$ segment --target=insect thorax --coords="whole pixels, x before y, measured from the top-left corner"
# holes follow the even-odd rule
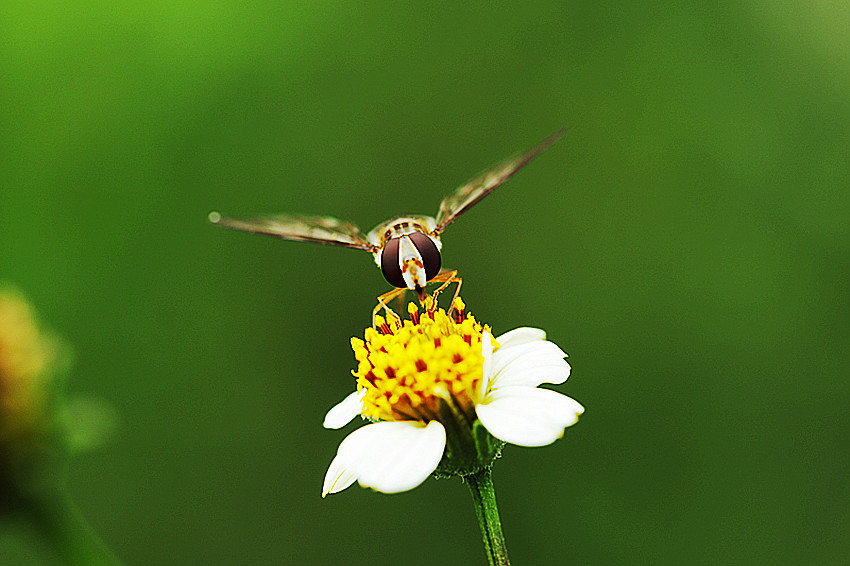
[[[429,235],[435,242],[439,250],[441,247],[441,243],[438,237],[432,234],[436,226],[436,220],[431,217],[419,215],[409,215],[407,216],[394,218],[381,223],[368,233],[367,238],[372,244],[380,248],[390,239],[417,232]]]

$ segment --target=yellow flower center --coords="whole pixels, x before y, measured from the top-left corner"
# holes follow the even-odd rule
[[[358,338],[352,338],[351,342],[359,367],[351,373],[357,378],[358,391],[366,390],[363,399],[363,415],[372,419],[388,421],[421,421],[440,420],[439,416],[447,405],[455,411],[469,413],[477,402],[483,375],[482,333],[491,329],[477,322],[473,316],[465,313],[465,306],[458,296],[454,301],[449,315],[442,309],[428,309],[422,314],[413,302],[408,305],[409,320],[402,320],[393,314],[387,319],[376,316],[375,327],[365,329],[365,341]]]

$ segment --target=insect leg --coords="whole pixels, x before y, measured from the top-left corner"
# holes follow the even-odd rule
[[[386,305],[406,290],[405,288],[394,288],[394,289],[377,297],[378,305],[373,309],[372,322],[373,329],[377,327],[375,322],[376,317],[382,308],[385,310],[387,320],[394,319],[400,321],[400,317]]]
[[[432,279],[432,282],[441,283],[443,284],[432,293],[433,303],[433,309],[436,310],[437,306],[437,298],[442,291],[452,283],[458,284],[452,299],[450,307],[447,313],[450,317],[454,308],[454,301],[459,295],[460,288],[463,280],[457,276],[457,270],[451,270],[440,273]]]

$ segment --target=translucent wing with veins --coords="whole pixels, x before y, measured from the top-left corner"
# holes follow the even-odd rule
[[[442,200],[436,219],[437,225],[433,234],[439,234],[460,215],[484,198],[491,192],[509,179],[519,170],[564,135],[566,130],[562,129],[547,138],[530,150],[513,156],[490,168],[472,179]]]
[[[212,223],[223,227],[241,231],[264,234],[289,240],[311,242],[365,250],[374,253],[378,251],[377,247],[370,243],[354,223],[330,217],[282,214],[270,216],[249,218],[235,217],[222,217],[218,212],[210,212],[209,219]]]
[[[267,235],[290,240],[312,242],[363,250],[372,253],[386,280],[398,289],[415,290],[423,301],[425,296],[424,286],[441,278],[440,233],[455,219],[506,181],[563,135],[565,130],[560,130],[527,151],[506,159],[477,176],[442,200],[436,219],[428,216],[412,215],[397,217],[381,223],[365,236],[354,223],[329,217],[282,214],[255,218],[223,217],[217,212],[209,213],[209,220],[214,224],[230,229]],[[449,272],[451,280],[460,284],[455,272]],[[448,284],[444,283],[435,295]],[[388,299],[389,294],[381,296]]]

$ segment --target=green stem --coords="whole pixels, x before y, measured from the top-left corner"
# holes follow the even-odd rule
[[[67,494],[60,490],[52,493],[53,495],[41,494],[37,503],[33,508],[32,519],[50,549],[61,558],[64,563],[70,566],[122,566],[122,562],[117,557],[104,543],[84,518],[81,512],[73,503]]]
[[[463,477],[473,497],[476,512],[481,530],[486,553],[489,561],[490,566],[510,566],[507,551],[499,517],[492,478],[491,467],[488,466],[480,471]]]

